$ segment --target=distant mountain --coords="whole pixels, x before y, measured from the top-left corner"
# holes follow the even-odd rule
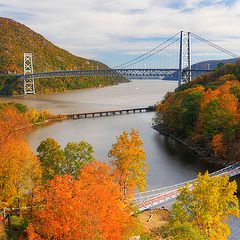
[[[224,64],[231,63],[235,64],[237,60],[237,58],[233,58],[231,59],[214,60],[210,60],[204,61],[194,64],[193,64],[191,68],[194,70],[197,69],[201,69],[203,70],[208,69],[212,70],[216,68],[218,64],[222,63]]]
[[[56,46],[39,34],[22,24],[10,19],[0,17],[0,74],[23,74],[23,56],[24,52],[29,52],[33,54],[33,67],[35,72],[78,69],[107,69],[108,67],[104,64],[100,62],[76,56]],[[37,92],[51,92],[62,91],[70,89],[77,89],[87,87],[100,86],[115,84],[118,82],[119,78],[104,77],[95,77],[93,78],[83,77],[67,78],[46,79],[36,80],[36,86]],[[20,89],[19,84],[14,81],[9,81],[9,77],[0,76],[0,94],[19,93]]]
[[[239,58],[234,58],[230,59],[214,60],[208,60],[196,63],[192,65],[191,64],[191,69],[196,70],[211,70],[215,69],[218,65],[218,64],[222,63],[225,64],[230,63],[235,64],[238,59]],[[173,77],[169,76],[165,77],[164,80],[171,80],[176,81],[177,79],[177,72],[176,72]],[[196,72],[192,75],[194,79],[195,78],[202,73],[196,73]]]

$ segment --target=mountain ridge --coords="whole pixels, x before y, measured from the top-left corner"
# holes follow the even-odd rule
[[[35,32],[28,27],[14,20],[6,18],[0,17],[0,94],[21,94],[22,90],[19,81],[15,78],[8,75],[14,74],[23,74],[23,56],[24,52],[29,52],[33,54],[33,66],[34,72],[40,72],[78,69],[76,70],[97,69],[108,69],[108,66],[98,61],[93,60],[73,55],[72,53],[60,48],[52,43],[40,34]],[[76,77],[74,78],[43,79],[37,79],[35,84],[37,93],[59,92],[84,88],[102,86],[116,84],[120,81],[127,80],[123,78],[103,77]]]
[[[76,60],[75,67],[80,66],[84,69],[90,64],[97,69],[97,63],[100,69],[107,68],[107,66],[97,61],[85,58],[78,56],[76,56],[68,51],[57,46],[52,43],[47,39],[40,34],[35,32],[28,27],[14,20],[0,17],[0,32],[2,32],[2,39],[0,36],[0,44],[1,58],[0,73],[15,72],[18,74],[22,74],[23,62],[23,53],[26,52],[31,52],[35,58],[37,63],[38,63],[35,67],[36,71],[44,71],[43,67],[47,64],[37,60],[38,58],[42,58],[42,56],[49,56],[45,51],[49,48],[56,53],[55,60],[60,66],[64,66],[64,59],[69,60],[69,58]],[[16,62],[11,65],[11,59],[5,62],[6,58],[13,58],[15,57]],[[21,61],[19,61],[19,56],[17,51],[24,50],[24,51],[21,56]],[[50,65],[51,70],[58,70],[57,67],[54,69],[55,67]],[[47,62],[49,62],[48,58],[43,59]],[[14,45],[14,49],[10,47]],[[42,52],[38,53],[40,49]],[[9,55],[13,53],[12,57]],[[39,53],[39,55],[36,54]]]
[[[218,65],[218,64],[222,64],[220,63],[226,64],[230,63],[235,64],[237,62],[238,58],[231,58],[227,59],[213,60],[207,60],[196,63],[191,65],[191,69],[195,70],[196,69],[207,69],[205,70],[209,69],[211,70],[215,69]]]

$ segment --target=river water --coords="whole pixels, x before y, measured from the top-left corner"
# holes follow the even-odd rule
[[[193,153],[178,143],[168,138],[161,135],[151,128],[151,121],[155,113],[143,113],[136,114],[106,117],[65,121],[53,123],[43,127],[36,127],[28,138],[28,140],[34,151],[42,140],[50,137],[55,139],[63,146],[72,141],[78,142],[82,140],[86,140],[93,145],[95,158],[105,162],[109,162],[108,152],[115,141],[117,136],[124,130],[129,131],[133,128],[138,130],[141,138],[144,142],[144,146],[147,156],[147,161],[149,168],[149,172],[147,176],[147,189],[153,189],[159,187],[175,184],[195,178],[199,172],[203,172],[207,170],[214,171],[215,167],[202,161]],[[176,89],[177,83],[172,81],[148,80],[136,80],[132,82],[109,87],[54,94],[27,96],[20,96],[8,98],[0,98],[0,101],[10,101],[21,102],[38,109],[46,109],[55,114],[59,113],[63,114],[120,109],[136,107],[143,107],[152,105],[161,100],[167,92]],[[240,223],[232,217],[231,224],[233,234],[229,239],[240,240]]]

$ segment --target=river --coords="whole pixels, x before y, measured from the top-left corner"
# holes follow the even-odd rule
[[[147,189],[153,189],[159,187],[171,185],[195,178],[199,172],[203,172],[207,170],[211,171],[215,170],[215,166],[204,163],[193,153],[178,143],[168,138],[161,135],[151,128],[151,120],[154,116],[154,113],[142,113],[136,114],[106,117],[65,121],[53,123],[43,127],[36,127],[28,138],[28,140],[34,151],[42,140],[51,137],[57,140],[62,146],[71,141],[77,142],[83,140],[87,141],[93,145],[95,158],[105,162],[109,162],[108,153],[117,136],[124,130],[129,131],[133,128],[138,130],[141,138],[144,142],[144,146],[147,156],[147,161],[149,168],[149,172],[147,176]],[[172,81],[142,80],[136,80],[132,82],[103,88],[91,89],[56,94],[20,96],[8,98],[0,98],[0,101],[12,101],[21,102],[38,109],[46,109],[55,114],[78,113],[94,111],[120,109],[136,107],[143,107],[152,105],[161,100],[167,92],[176,89],[177,83]],[[239,240],[240,232],[239,222],[232,217],[231,222],[233,236],[228,239],[234,240]]]

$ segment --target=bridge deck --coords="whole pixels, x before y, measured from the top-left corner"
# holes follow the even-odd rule
[[[91,118],[97,117],[112,116],[116,115],[131,114],[137,113],[152,112],[154,111],[154,108],[152,107],[143,107],[141,108],[133,108],[129,109],[111,110],[107,111],[91,112],[84,113],[72,114],[67,115],[68,118],[71,119]]]
[[[133,198],[133,203],[137,206],[139,210],[144,210],[152,208],[171,199],[175,199],[179,194],[179,187],[185,186],[187,182],[185,182],[174,185],[161,188],[157,189],[155,189],[141,193],[136,194],[134,200]],[[240,162],[234,164],[219,170],[210,174],[210,176],[220,176],[227,175],[230,177],[236,176],[240,174]],[[194,179],[188,182],[190,185],[190,189],[193,185]]]
[[[179,74],[179,69],[171,68],[170,69],[160,68],[153,69],[149,68],[138,68],[134,69],[110,69],[88,70],[64,70],[49,72],[37,72],[24,75],[18,75],[18,77],[21,77],[26,79],[30,79],[35,78],[33,79],[43,78],[68,77],[87,76],[89,77],[96,76],[108,77],[107,76],[113,77],[117,76],[132,77],[146,77],[144,78],[153,77],[157,77],[163,79],[167,77],[175,78],[177,81]],[[192,73],[190,74],[198,74],[202,73],[211,72],[212,70],[201,69],[195,70],[197,69],[186,70],[188,69],[183,69],[183,73],[190,72]]]

